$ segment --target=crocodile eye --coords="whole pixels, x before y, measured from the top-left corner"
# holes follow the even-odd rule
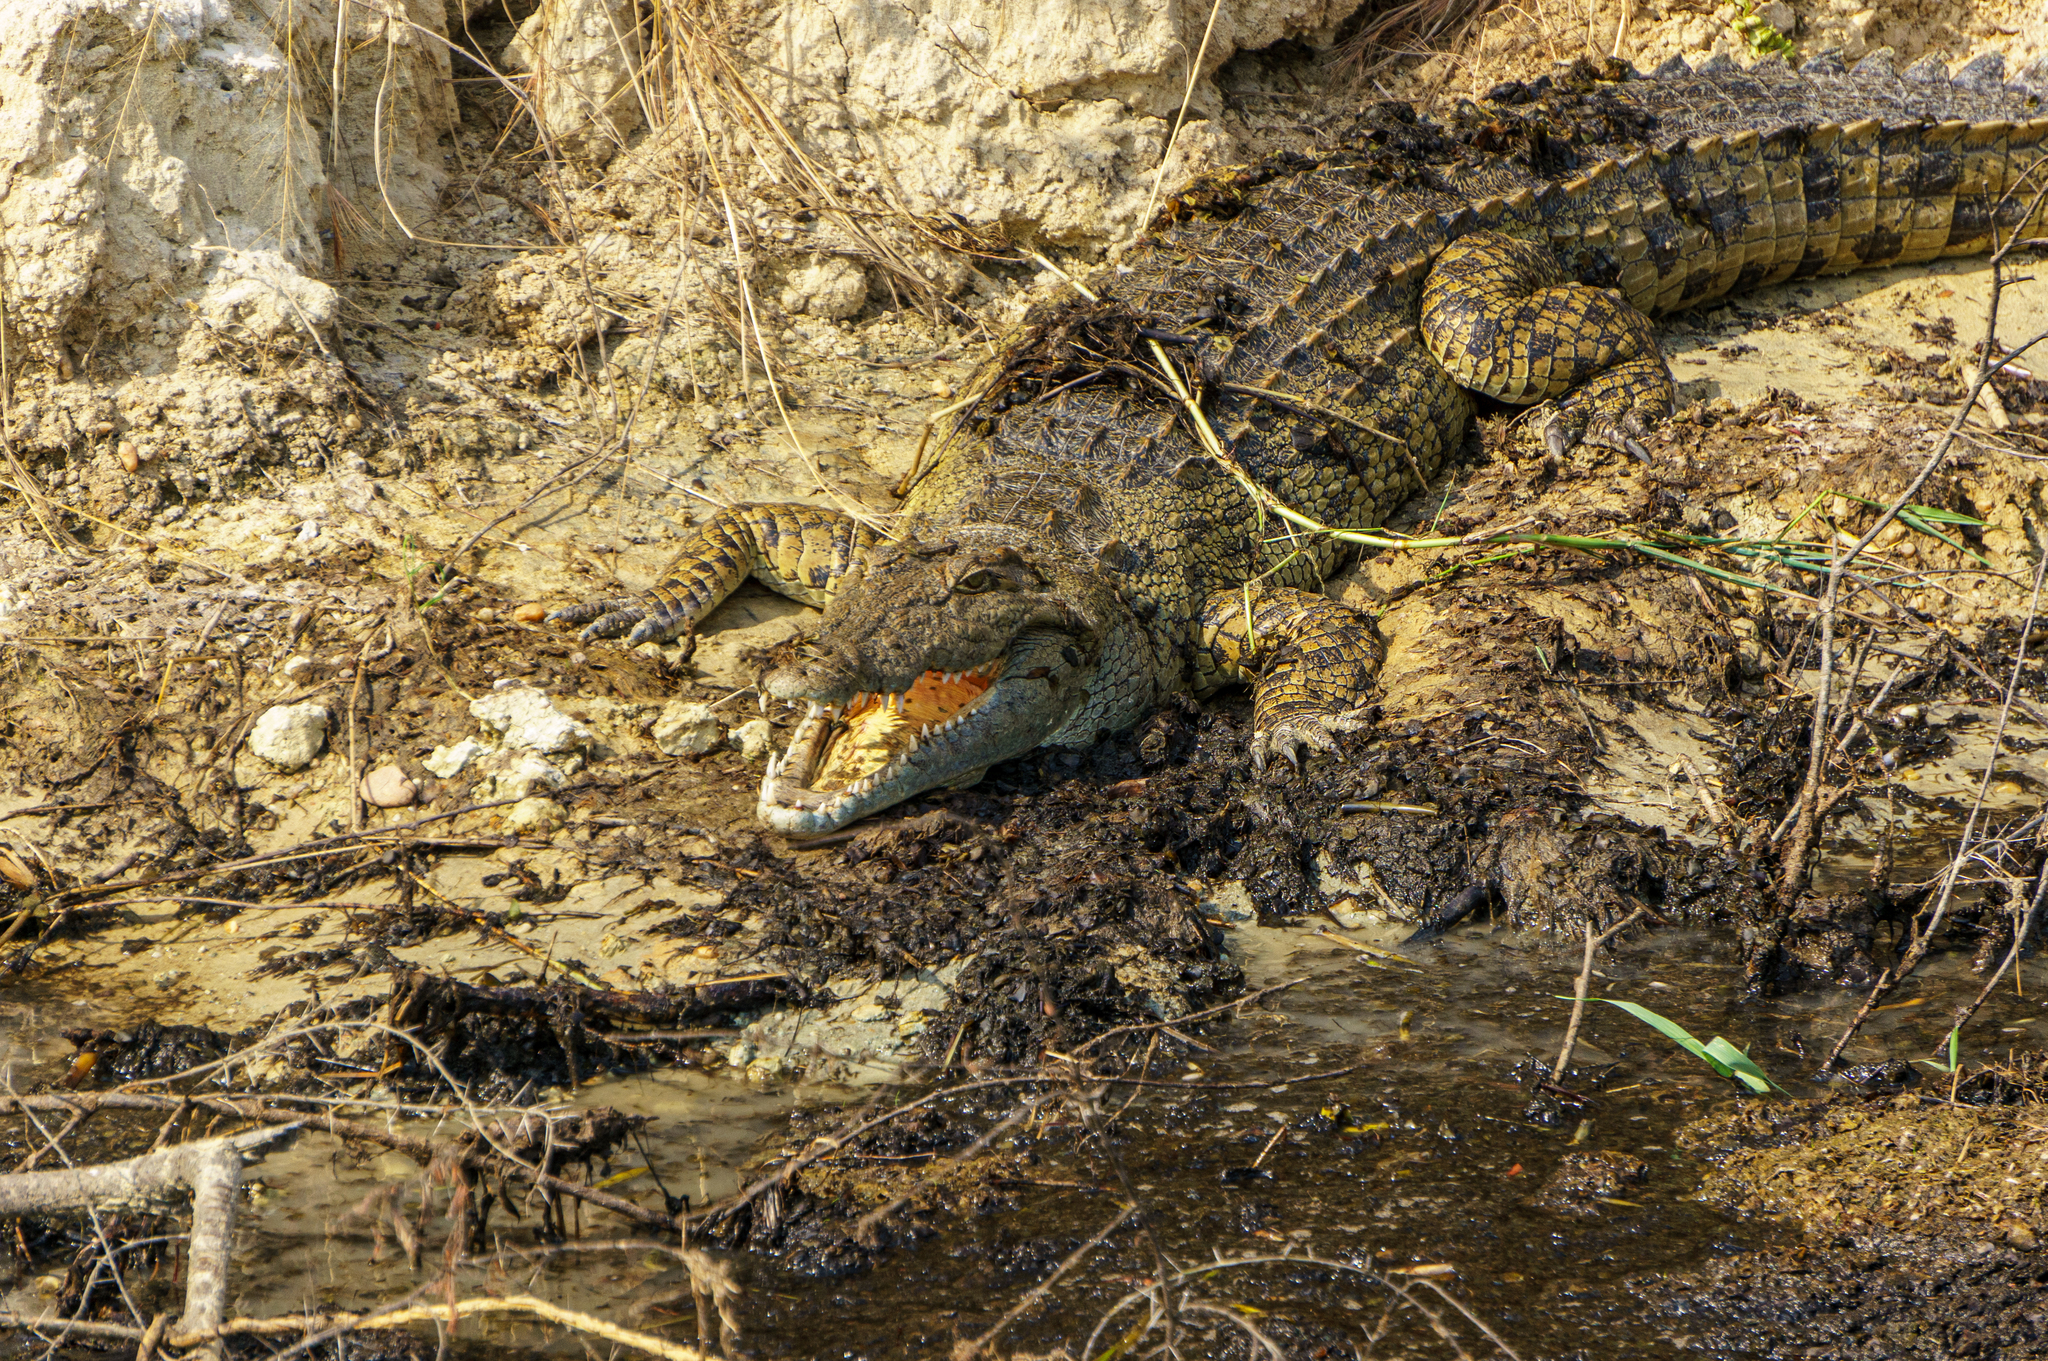
[[[954,582],[954,590],[961,593],[982,593],[994,589],[996,582],[995,575],[986,569],[976,569],[965,574]]]

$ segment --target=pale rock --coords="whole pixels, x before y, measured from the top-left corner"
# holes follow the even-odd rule
[[[367,773],[361,782],[360,793],[364,800],[375,807],[394,808],[409,806],[418,796],[418,788],[400,766],[386,765]]]
[[[745,1075],[749,1081],[765,1083],[785,1076],[791,1066],[781,1055],[765,1055],[755,1059],[746,1066]]]
[[[1881,17],[1875,9],[1864,9],[1849,16],[1843,49],[1844,58],[1852,62],[1866,56],[1878,42],[1882,27]]]
[[[202,292],[193,315],[213,330],[256,341],[273,341],[286,332],[301,329],[309,335],[331,325],[339,307],[339,294],[326,283],[307,277],[278,252],[225,250],[210,253],[217,267],[209,287]]]
[[[854,317],[867,302],[868,286],[866,272],[857,262],[841,256],[821,255],[791,269],[786,278],[780,297],[784,310],[836,321]]]
[[[476,764],[477,783],[473,792],[479,797],[493,799],[525,799],[540,790],[558,789],[567,783],[568,772],[530,749],[502,749],[491,753]]]
[[[541,0],[538,9],[522,23],[502,57],[507,68],[532,74],[538,117],[546,131],[573,156],[606,161],[644,121],[633,74],[642,65],[638,0]]]
[[[480,757],[488,753],[490,748],[472,739],[465,738],[451,746],[437,746],[429,756],[423,759],[422,764],[429,772],[440,778],[451,778],[460,773]]]
[[[1756,8],[1756,14],[1778,32],[1791,37],[1797,25],[1797,17],[1790,4],[1783,0],[1769,0]]]
[[[1059,244],[1096,244],[1133,235],[1140,223],[1176,115],[1186,101],[1191,127],[1221,113],[1222,97],[1211,77],[1233,55],[1290,39],[1325,45],[1362,0],[1219,0],[1205,47],[1212,5],[1061,0],[1020,5],[1011,0],[784,0],[765,14],[749,50],[762,67],[791,74],[757,87],[800,143],[824,161],[852,166],[886,165],[888,190],[912,213],[957,213],[972,223],[1010,225],[1024,238]],[[1192,98],[1187,98],[1190,60],[1201,51]],[[1213,138],[1193,151],[1216,151],[1227,139]],[[1172,166],[1177,177],[1212,163]],[[1169,176],[1164,193],[1182,188],[1182,179]]]
[[[8,322],[16,359],[47,363],[69,378],[77,337],[92,336],[97,364],[130,374],[130,387],[215,353],[224,340],[238,345],[306,334],[332,322],[339,295],[313,275],[331,265],[319,234],[335,196],[347,199],[365,219],[352,235],[352,265],[406,242],[389,209],[419,222],[438,208],[447,167],[440,143],[455,121],[443,6],[418,3],[397,23],[377,5],[346,5],[348,50],[375,46],[378,78],[349,82],[339,108],[305,96],[306,69],[337,43],[335,5],[274,6],[254,0],[11,0],[0,9],[0,252],[10,262]],[[378,137],[330,139],[326,124],[337,117],[348,128],[380,127]]]
[[[708,704],[677,701],[666,704],[652,727],[651,735],[658,749],[667,756],[697,755],[712,750],[724,740],[724,729]]]
[[[313,674],[316,664],[312,658],[301,654],[288,658],[283,664],[281,670],[285,678],[296,685],[304,685]]]
[[[588,745],[594,736],[586,726],[558,710],[541,691],[523,686],[490,693],[471,702],[470,715],[500,735],[506,748],[526,748],[545,754],[569,752]]]
[[[527,797],[512,805],[505,813],[505,826],[513,832],[549,835],[566,824],[567,812],[560,803],[544,797]]]
[[[764,760],[773,749],[774,728],[766,718],[756,718],[734,728],[732,732],[732,740],[738,745],[744,760],[750,763]]]
[[[316,703],[273,706],[262,714],[250,730],[246,744],[251,752],[283,770],[295,771],[303,768],[319,756],[325,745],[330,720],[326,708]]]

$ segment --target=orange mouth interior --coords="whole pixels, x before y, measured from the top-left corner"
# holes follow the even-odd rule
[[[944,725],[975,703],[991,687],[998,664],[992,663],[980,673],[924,672],[907,692],[892,696],[874,692],[859,694],[832,726],[814,788],[825,790],[841,789],[887,768],[932,728]]]

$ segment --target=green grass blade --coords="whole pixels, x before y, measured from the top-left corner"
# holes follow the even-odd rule
[[[1985,527],[1985,522],[1961,513],[1917,504],[1911,504],[1902,508],[1902,514],[1908,514],[1932,522],[1956,524],[1980,528]],[[1842,493],[1845,499],[1853,501],[1870,508],[1884,508],[1887,503],[1854,494]]]
[[[1717,1036],[1707,1046],[1708,1052],[1731,1071],[1735,1078],[1757,1094],[1767,1094],[1773,1090],[1781,1091],[1749,1056],[1724,1038]]]
[[[1678,1023],[1636,1003],[1608,998],[1594,999],[1616,1007],[1635,1017],[1678,1045],[1687,1052],[1707,1063],[1723,1076],[1733,1076],[1733,1072],[1710,1052],[1709,1048]]]

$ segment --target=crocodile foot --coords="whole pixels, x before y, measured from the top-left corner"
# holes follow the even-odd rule
[[[1654,427],[1670,415],[1675,405],[1675,388],[1662,358],[1652,354],[1623,361],[1560,397],[1532,409],[1529,419],[1541,429],[1544,446],[1553,457],[1561,459],[1576,446],[1611,448],[1647,463],[1652,461],[1645,444]]]
[[[1563,459],[1573,448],[1582,446],[1607,448],[1624,453],[1646,464],[1653,461],[1643,441],[1651,434],[1651,423],[1636,411],[1628,411],[1616,419],[1599,412],[1587,419],[1585,413],[1552,412],[1542,428],[1545,447],[1554,458]]]
[[[1283,757],[1299,772],[1305,757],[1311,750],[1333,755],[1338,753],[1338,736],[1371,726],[1366,708],[1358,708],[1342,713],[1324,713],[1302,710],[1282,716],[1270,726],[1255,729],[1249,742],[1249,754],[1255,772],[1263,773],[1272,757]]]
[[[628,634],[627,646],[636,646],[645,641],[667,642],[681,634],[685,659],[694,651],[695,634],[686,632],[690,621],[681,612],[640,596],[619,596],[590,601],[556,610],[546,617],[546,622],[585,626],[578,636],[582,642]]]

